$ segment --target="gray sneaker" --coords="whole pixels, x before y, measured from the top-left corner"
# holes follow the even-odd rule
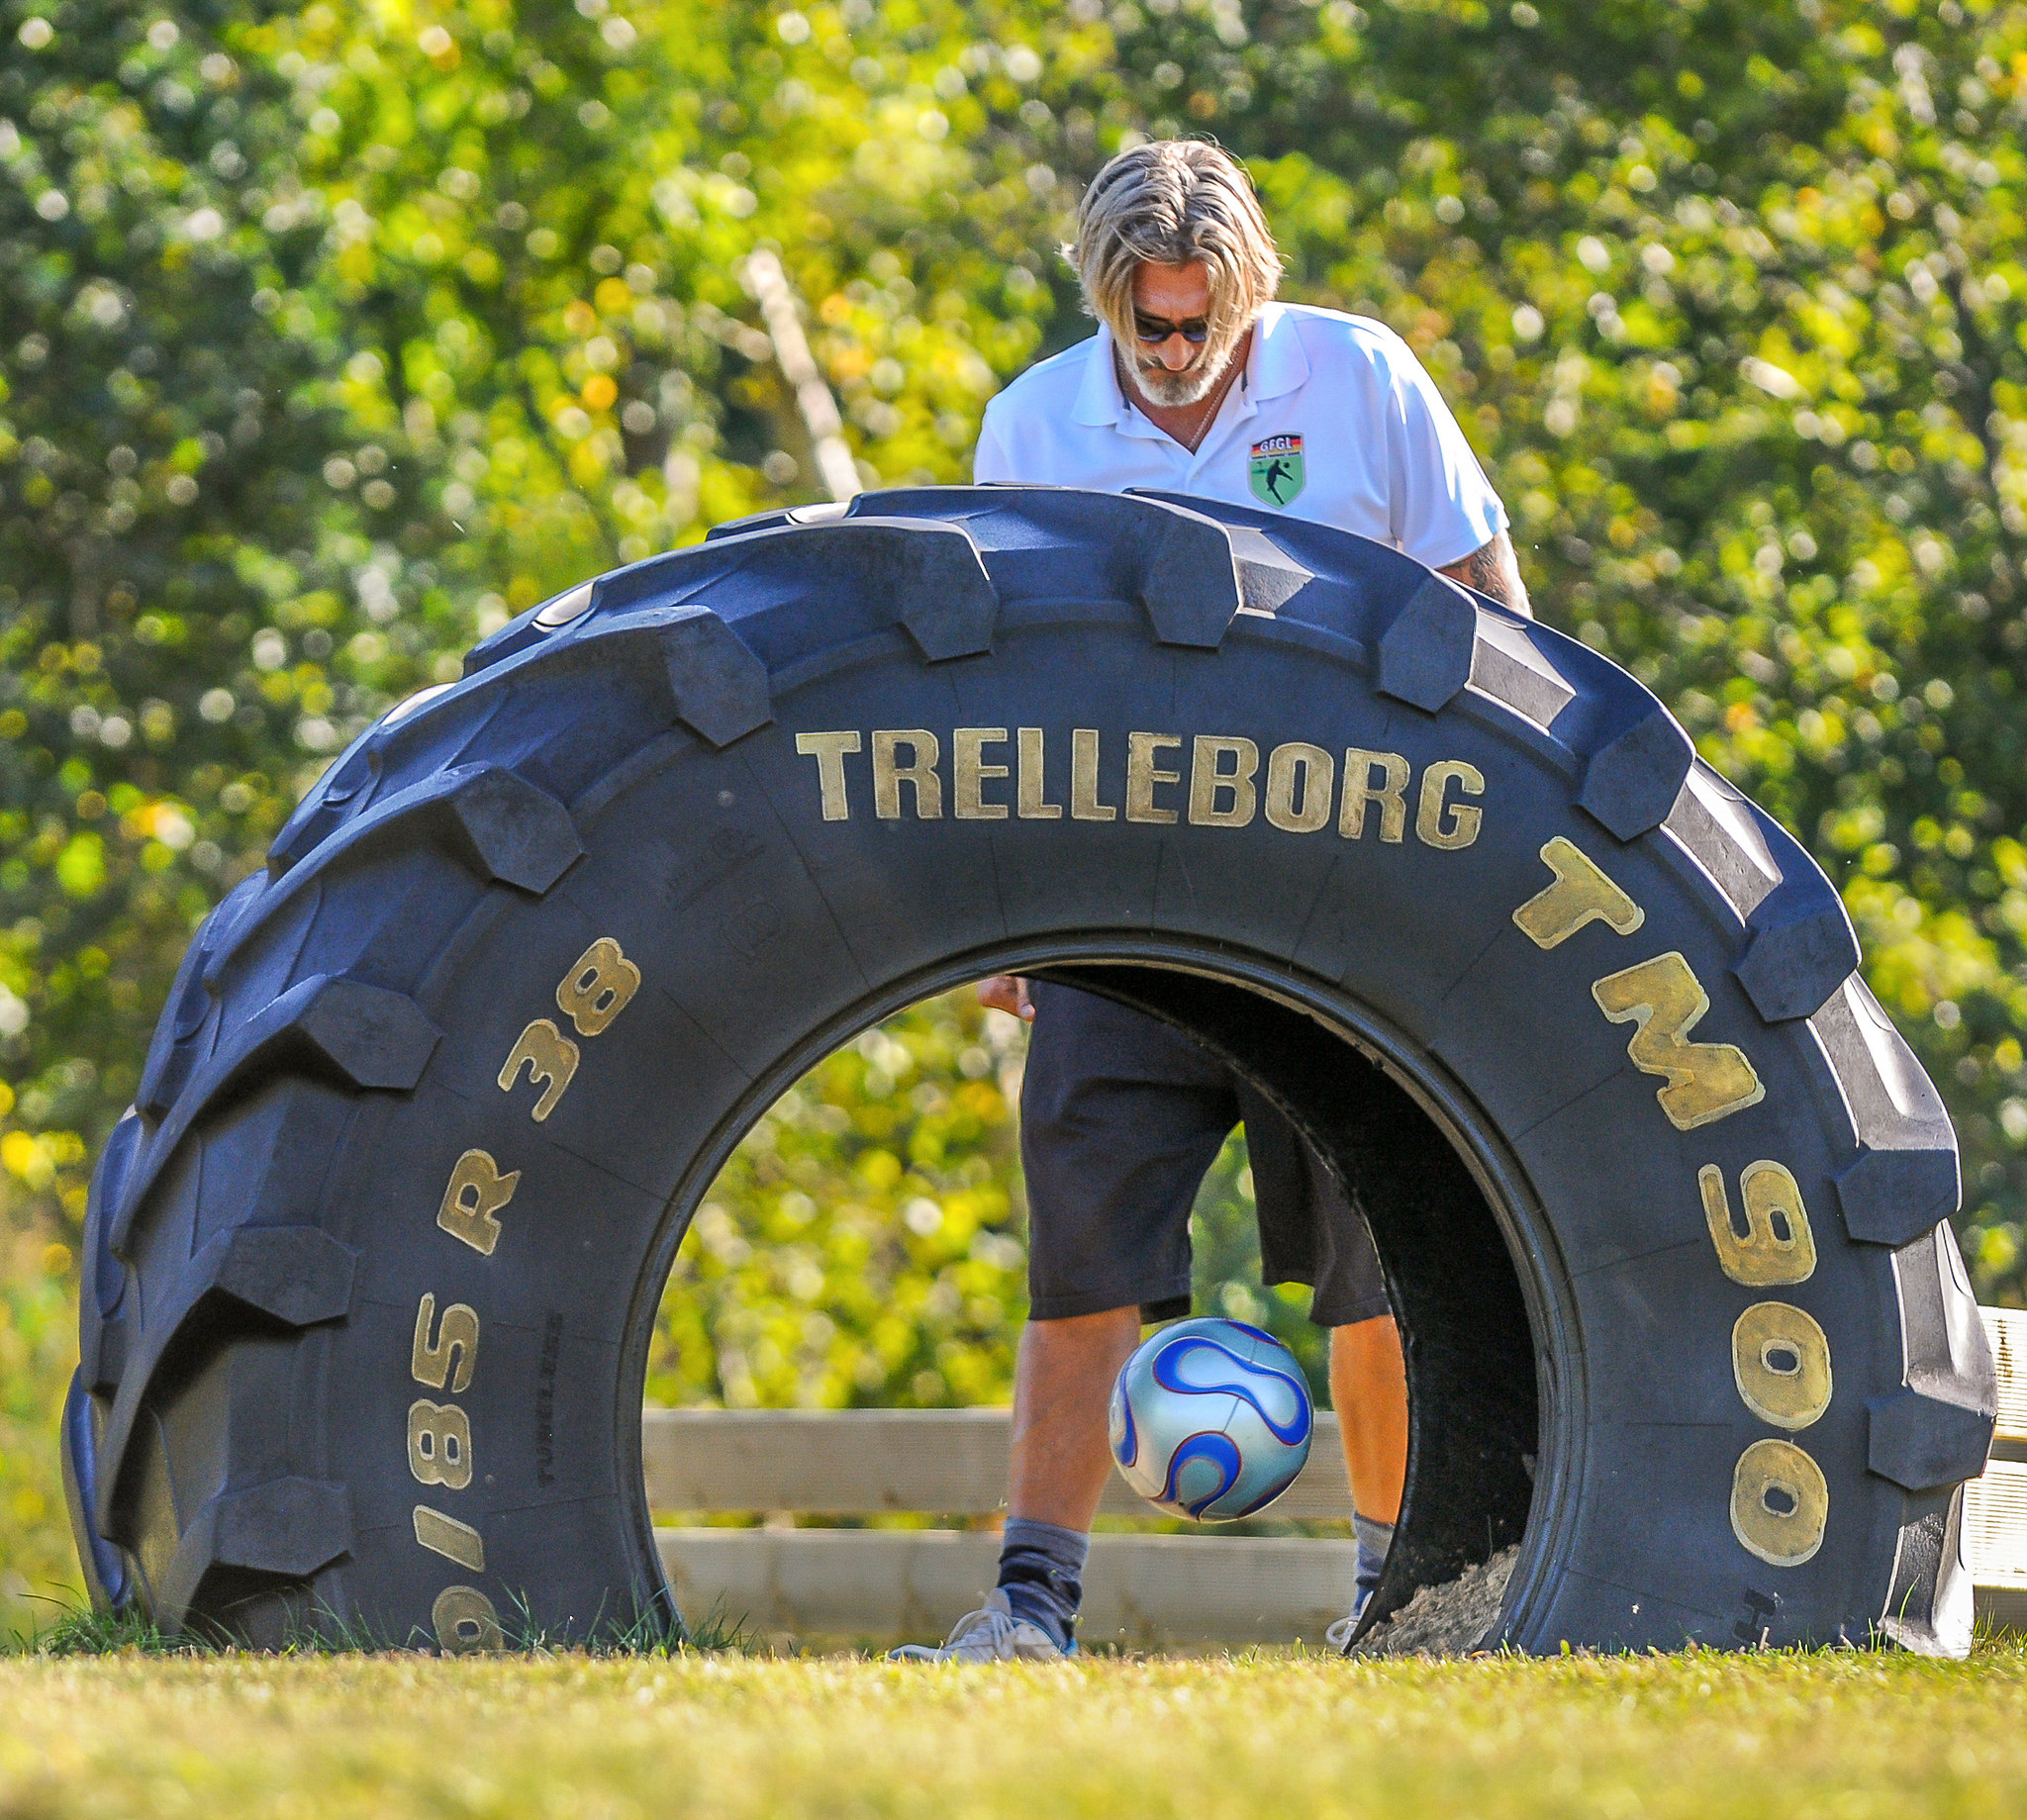
[[[1017,1661],[1040,1662],[1062,1661],[1076,1652],[1074,1642],[1069,1651],[1062,1650],[1046,1632],[1027,1620],[1014,1618],[1004,1590],[996,1589],[987,1595],[984,1606],[961,1617],[942,1646],[907,1645],[890,1651],[888,1660],[963,1664]]]

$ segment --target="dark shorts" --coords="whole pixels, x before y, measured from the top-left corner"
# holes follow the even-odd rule
[[[1316,1287],[1310,1319],[1327,1327],[1385,1315],[1391,1308],[1365,1221],[1308,1144],[1258,1091],[1188,1037],[1151,1017],[1072,987],[1030,982],[1035,1010],[1021,1095],[1021,1148],[1029,1206],[1030,1319],[1060,1319],[1137,1303],[1146,1321],[1190,1313],[1192,1255],[1188,1221],[1202,1178],[1235,1124],[1245,1124],[1259,1219],[1264,1283],[1307,1283]]]

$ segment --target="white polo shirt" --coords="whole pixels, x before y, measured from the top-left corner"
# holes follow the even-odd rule
[[[1258,318],[1242,382],[1231,387],[1199,449],[1191,452],[1158,428],[1121,392],[1110,329],[1026,371],[989,403],[975,456],[976,481],[1078,486],[1095,490],[1161,489],[1277,511],[1346,529],[1400,549],[1432,568],[1455,564],[1486,545],[1508,525],[1507,515],[1433,382],[1402,338],[1373,320],[1310,307],[1270,303]]]

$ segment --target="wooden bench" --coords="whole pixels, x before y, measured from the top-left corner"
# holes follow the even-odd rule
[[[643,1415],[643,1462],[650,1506],[658,1512],[769,1512],[765,1527],[669,1527],[656,1531],[662,1558],[685,1613],[700,1619],[715,1610],[754,1631],[874,1641],[939,1635],[994,1582],[1000,1538],[992,1528],[838,1529],[794,1527],[796,1515],[859,1518],[915,1512],[944,1518],[990,1518],[1001,1513],[1012,1424],[1007,1409],[748,1411],[647,1409]],[[1225,1535],[1209,1530],[1186,1535],[1101,1533],[1093,1538],[1080,1636],[1140,1647],[1322,1640],[1323,1630],[1349,1607],[1356,1551],[1351,1540]],[[2027,1629],[2027,1313],[1985,1309],[1985,1320],[2000,1367],[2000,1418],[1991,1467],[1967,1494],[1964,1550],[1985,1616]],[[1269,1514],[1277,1520],[1349,1522],[1351,1508],[1335,1415],[1321,1411],[1307,1468]],[[1150,1509],[1114,1476],[1100,1506],[1102,1516],[1147,1517]]]

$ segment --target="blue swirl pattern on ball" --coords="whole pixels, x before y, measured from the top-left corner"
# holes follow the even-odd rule
[[[1254,1514],[1287,1489],[1306,1461],[1313,1434],[1313,1410],[1305,1383],[1293,1354],[1268,1332],[1223,1317],[1200,1317],[1167,1326],[1142,1343],[1120,1371],[1110,1404],[1110,1438],[1115,1460],[1132,1489],[1165,1512],[1207,1522],[1230,1521]]]
[[[1237,1445],[1223,1433],[1197,1433],[1186,1438],[1171,1454],[1165,1485],[1158,1501],[1163,1507],[1177,1509],[1202,1521],[1206,1512],[1236,1485],[1244,1466]],[[1219,1476],[1208,1489],[1200,1489],[1196,1495],[1186,1495],[1181,1487],[1186,1469],[1200,1463],[1208,1464]],[[1202,1475],[1191,1475],[1201,1483]]]
[[[1139,1448],[1138,1437],[1130,1404],[1121,1399],[1115,1387],[1112,1409],[1111,1442],[1115,1459],[1123,1469],[1132,1467],[1137,1462]]]
[[[1288,1374],[1239,1356],[1218,1340],[1194,1334],[1161,1348],[1154,1356],[1152,1368],[1155,1382],[1164,1389],[1187,1394],[1233,1393],[1249,1404],[1280,1441],[1293,1446],[1305,1440],[1312,1426],[1312,1414],[1305,1389]],[[1254,1387],[1262,1376],[1287,1380],[1293,1388],[1294,1413],[1289,1420],[1279,1423]],[[1206,1380],[1194,1380],[1185,1369],[1202,1353],[1219,1355],[1236,1370]],[[1232,1321],[1231,1325],[1247,1335],[1279,1345],[1262,1332]]]

